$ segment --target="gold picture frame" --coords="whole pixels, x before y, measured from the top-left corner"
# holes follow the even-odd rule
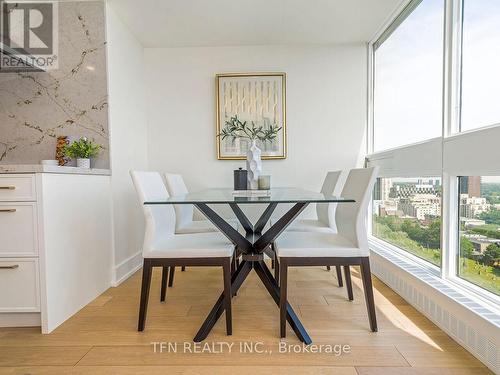
[[[283,127],[279,132],[275,142],[258,144],[262,151],[262,160],[285,159],[287,155],[286,108],[286,73],[280,72],[267,72],[263,73],[230,73],[216,74],[215,80],[216,94],[216,134],[220,134],[226,120],[235,115],[244,121],[252,121],[263,126],[268,126],[272,124],[278,124]],[[216,137],[217,160],[246,160],[246,151],[250,146],[247,140],[233,140],[227,139],[223,141],[220,137]]]

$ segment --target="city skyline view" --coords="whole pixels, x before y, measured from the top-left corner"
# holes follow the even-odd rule
[[[379,178],[375,187],[373,205],[373,235],[437,266],[441,267],[441,227],[442,189],[440,176],[439,177]],[[458,269],[459,276],[497,294],[500,294],[500,176],[468,176],[459,178],[460,204],[459,210],[460,242]]]

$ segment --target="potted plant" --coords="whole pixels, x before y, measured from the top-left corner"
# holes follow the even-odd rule
[[[225,126],[217,136],[223,140],[227,138],[231,138],[234,140],[238,138],[243,139],[247,139],[252,142],[251,146],[247,153],[247,171],[248,189],[258,189],[258,179],[262,169],[261,156],[261,151],[256,144],[257,140],[264,142],[271,142],[276,138],[278,133],[283,128],[276,124],[272,124],[267,127],[257,126],[252,120],[251,124],[247,124],[247,121],[242,121],[236,116],[230,118],[230,120],[226,121]]]
[[[87,139],[86,137],[83,137],[78,140],[64,147],[64,155],[71,158],[76,159],[77,163],[77,167],[84,168],[90,168],[90,159],[98,155],[103,146],[96,144],[92,141]]]

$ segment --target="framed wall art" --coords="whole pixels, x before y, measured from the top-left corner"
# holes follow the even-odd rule
[[[262,159],[286,159],[287,148],[286,141],[286,73],[227,73],[216,75],[216,134],[220,134],[225,125],[236,117],[241,121],[260,129],[264,132],[277,126],[281,128],[274,139],[265,141],[257,140],[257,146],[262,150]],[[217,145],[217,156],[219,160],[241,160],[245,159],[252,142],[247,139],[227,137],[223,139],[219,135],[216,139]]]

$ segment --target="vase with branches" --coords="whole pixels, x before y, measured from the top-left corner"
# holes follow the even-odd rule
[[[236,115],[227,120],[221,131],[217,136],[224,140],[228,138],[233,140],[240,139],[246,139],[252,142],[247,154],[247,167],[248,189],[258,189],[258,178],[262,170],[261,155],[261,151],[257,144],[257,140],[263,143],[272,142],[277,138],[278,134],[282,127],[276,124],[272,124],[267,127],[256,125],[252,120],[249,124],[247,121],[241,121]]]

